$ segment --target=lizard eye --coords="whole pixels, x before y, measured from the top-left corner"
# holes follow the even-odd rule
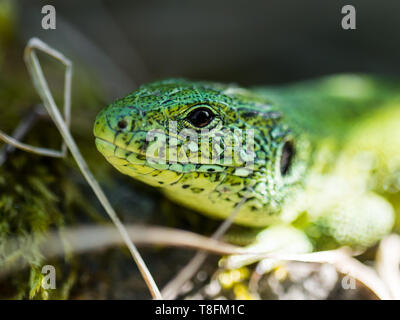
[[[282,151],[280,162],[280,171],[282,176],[285,176],[288,172],[292,164],[292,161],[295,154],[295,149],[293,143],[289,141],[286,141],[284,145]]]
[[[215,116],[209,108],[204,107],[200,107],[192,111],[188,114],[186,118],[190,123],[199,128],[202,128],[209,124],[214,118]]]

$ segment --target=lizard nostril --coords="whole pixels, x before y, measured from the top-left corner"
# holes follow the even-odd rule
[[[128,124],[126,120],[120,120],[117,125],[118,125],[119,129],[124,129],[126,128]]]

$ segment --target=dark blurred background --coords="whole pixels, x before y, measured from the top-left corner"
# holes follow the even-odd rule
[[[212,0],[192,1],[165,0],[129,1],[89,0],[50,1],[20,0],[18,24],[24,40],[32,36],[38,36],[67,55],[86,64],[99,76],[111,98],[126,94],[144,81],[175,76],[240,83],[244,85],[280,83],[340,72],[367,72],[383,74],[400,74],[400,43],[399,39],[400,21],[400,0],[354,0],[350,1],[290,0],[274,0],[252,1],[239,0],[219,1]],[[41,30],[41,7],[46,4],[54,5],[57,12],[57,30]],[[356,8],[357,30],[343,30],[341,26],[341,7],[350,3]]]

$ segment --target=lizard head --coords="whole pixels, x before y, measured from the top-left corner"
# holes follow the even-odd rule
[[[203,82],[195,82],[178,79],[172,79],[147,84],[130,94],[116,101],[101,111],[95,121],[94,132],[97,149],[105,156],[107,160],[121,172],[151,185],[160,187],[172,198],[180,203],[216,217],[226,217],[247,191],[249,195],[245,205],[247,213],[239,214],[235,222],[249,225],[262,224],[264,220],[269,222],[271,216],[275,216],[287,191],[299,178],[299,170],[295,170],[297,153],[292,133],[282,120],[282,114],[263,98],[247,90],[234,86]]]

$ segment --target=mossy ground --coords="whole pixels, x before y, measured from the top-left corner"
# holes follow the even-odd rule
[[[51,230],[58,232],[66,225],[72,224],[86,215],[90,219],[97,215],[97,210],[82,196],[87,190],[76,166],[70,156],[65,159],[48,158],[17,150],[8,154],[6,162],[0,167],[0,269],[9,271],[0,280],[0,298],[28,298],[33,299],[66,298],[76,277],[76,262],[72,253],[66,248],[64,256],[53,261],[45,261],[39,247],[46,233]],[[8,1],[0,2],[0,129],[10,134],[17,126],[27,113],[32,112],[33,107],[41,103],[33,88],[22,58],[24,43],[17,37],[13,19],[14,15],[13,8]],[[86,158],[96,154],[91,135],[91,126],[99,105],[103,102],[99,93],[89,80],[80,78],[78,86],[74,87],[74,104],[73,113],[79,121],[74,121],[73,132]],[[23,140],[25,143],[48,148],[59,149],[61,145],[61,138],[51,121],[42,119],[36,123]],[[57,101],[61,101],[63,84],[62,68],[49,59],[44,59],[44,67]],[[57,290],[46,290],[40,285],[44,275],[40,272],[43,264],[52,264],[57,266]],[[102,168],[102,162],[92,168],[104,178],[107,174],[107,169]],[[19,265],[29,265],[21,271],[13,272]],[[18,240],[10,246],[10,238]]]

